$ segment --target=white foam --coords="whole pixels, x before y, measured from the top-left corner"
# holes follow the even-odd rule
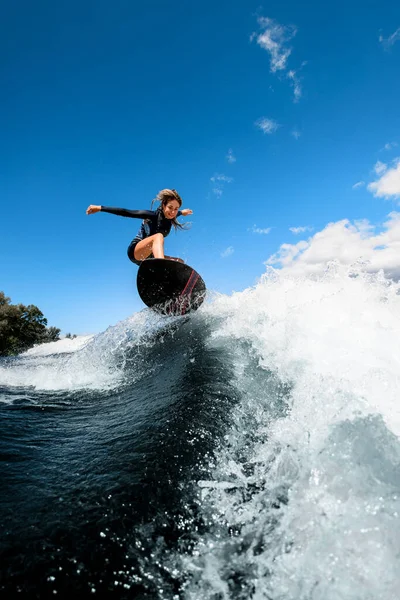
[[[95,336],[84,336],[70,340],[63,340],[38,346],[21,355],[14,361],[0,364],[0,385],[45,390],[58,390],[75,391],[82,389],[97,390],[114,389],[124,380],[126,359],[132,348],[145,344],[150,335],[165,325],[165,321],[147,309],[109,328],[104,332]],[[171,318],[168,323],[174,323]]]
[[[256,287],[229,297],[221,297],[207,310],[225,316],[225,323],[214,335],[236,340],[247,340],[260,356],[260,364],[267,369],[274,369],[281,379],[294,383],[293,398],[298,398],[293,407],[298,423],[304,428],[309,419],[311,406],[315,417],[324,403],[324,414],[321,419],[330,426],[334,420],[357,413],[382,415],[391,430],[400,436],[400,405],[398,398],[400,387],[400,284],[388,281],[381,275],[367,275],[361,272],[356,277],[353,269],[349,272],[334,265],[321,279],[284,277],[271,269]],[[331,396],[338,390],[347,397],[333,401],[323,403],[327,393]],[[349,404],[347,394],[352,396],[353,402]]]
[[[184,567],[191,575],[193,583],[186,588],[186,599],[195,600],[218,593],[225,599],[236,597],[231,590],[233,572],[242,583],[242,598],[292,600],[323,600],[351,598],[396,600],[400,586],[400,560],[398,550],[400,535],[399,465],[400,459],[400,307],[399,284],[385,280],[382,275],[366,275],[356,269],[349,271],[333,264],[321,278],[295,277],[270,271],[255,288],[227,297],[222,296],[204,310],[210,315],[218,316],[223,323],[214,334],[215,342],[237,350],[237,386],[242,392],[242,401],[233,414],[232,427],[214,462],[210,466],[211,480],[198,482],[204,519],[210,523],[210,533],[200,538],[192,556],[184,558]],[[277,418],[270,415],[282,399],[279,391],[267,384],[270,371],[290,387],[287,409]],[[259,360],[259,380],[256,384],[239,347],[247,343]],[[229,528],[237,532],[236,536],[228,535]]]
[[[57,341],[45,343],[37,345],[23,353],[22,355],[31,356],[42,356],[74,352],[85,346],[88,341],[92,339],[95,335],[85,335],[83,336],[77,336],[72,339],[68,338],[64,338]]]

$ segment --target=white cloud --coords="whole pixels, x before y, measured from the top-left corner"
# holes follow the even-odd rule
[[[294,92],[294,101],[297,102],[300,98],[302,94],[302,90],[299,78],[296,71],[292,69],[288,70],[287,62],[292,52],[289,42],[293,39],[297,32],[297,28],[293,26],[288,26],[282,25],[273,19],[266,17],[258,17],[258,23],[262,31],[259,34],[253,33],[250,39],[256,39],[258,45],[269,53],[270,59],[270,71],[273,73],[281,72],[285,74],[286,78],[289,79]],[[303,62],[301,66],[307,63]]]
[[[271,227],[267,228],[260,228],[255,225],[252,226],[254,227],[250,230],[254,233],[259,234],[269,234],[272,228]]]
[[[368,190],[372,192],[375,197],[394,198],[400,198],[400,158],[395,159],[393,167],[385,170],[383,174],[377,181],[373,182],[368,185]]]
[[[400,40],[400,26],[398,29],[387,38],[385,38],[381,35],[379,36],[379,40],[387,51],[395,42]]]
[[[389,151],[398,146],[397,142],[389,142],[388,144],[387,142],[381,150],[384,150]]]
[[[302,89],[300,84],[300,80],[298,76],[297,75],[296,71],[292,70],[291,70],[287,72],[287,77],[291,80],[291,84],[293,88],[294,94],[294,102],[298,102],[301,97],[302,93]]]
[[[233,254],[234,250],[233,246],[229,246],[221,253],[221,257],[224,258],[226,258]]]
[[[255,125],[264,132],[263,133],[267,134],[271,134],[275,132],[280,126],[275,120],[264,117],[262,117],[255,122]]]
[[[308,242],[304,241],[301,241],[296,244],[289,244],[285,243],[280,246],[279,251],[275,254],[270,256],[266,262],[266,264],[271,265],[275,265],[280,264],[281,267],[286,267],[290,265],[297,256],[309,246]]]
[[[227,176],[223,174],[221,174],[215,173],[210,179],[210,181],[215,185],[212,189],[213,194],[218,198],[222,196],[224,189],[225,184],[233,182],[233,178]]]
[[[295,36],[297,31],[295,27],[282,26],[271,18],[265,17],[259,17],[258,22],[263,32],[258,35],[254,33],[251,37],[252,40],[255,36],[258,44],[270,54],[270,68],[273,73],[280,70],[285,70],[287,61],[291,53],[291,49],[287,45],[290,40]]]
[[[296,128],[292,130],[291,135],[297,140],[301,136],[301,132]]]
[[[375,173],[379,175],[387,170],[387,165],[382,162],[378,160],[374,166],[374,169]]]
[[[314,229],[312,227],[308,226],[300,226],[298,227],[290,227],[289,229],[292,233],[296,235],[302,233],[306,232],[310,232]]]
[[[223,174],[215,174],[214,176],[209,179],[213,182],[218,182],[231,183],[233,180],[234,179]]]
[[[231,149],[230,148],[226,157],[228,163],[232,163],[236,162],[236,158],[233,153],[233,150]]]
[[[357,189],[365,185],[365,182],[364,181],[360,181],[356,183],[352,186],[352,189]]]
[[[366,270],[370,272],[376,272],[383,269],[387,276],[400,279],[400,213],[392,212],[384,225],[384,230],[376,235],[375,227],[366,220],[357,221],[352,223],[347,219],[329,224],[306,241],[301,241],[296,244],[282,244],[277,252],[266,261],[267,265],[281,266],[284,271],[297,275],[319,274],[325,271],[328,263],[333,261],[349,267],[354,263],[362,261]]]

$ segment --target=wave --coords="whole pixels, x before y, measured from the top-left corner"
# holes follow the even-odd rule
[[[37,346],[13,359],[3,360],[0,364],[0,385],[11,387],[29,387],[36,390],[75,392],[81,390],[96,390],[103,391],[116,388],[123,382],[126,371],[127,358],[133,351],[153,344],[160,332],[173,326],[176,319],[171,319],[167,322],[149,310],[144,310],[96,335],[80,336],[73,340],[65,340]]]
[[[253,288],[229,296],[217,295],[192,316],[169,320],[144,311],[91,338],[69,355],[25,355],[0,364],[0,384],[20,395],[20,388],[47,391],[101,393],[107,421],[96,411],[96,426],[109,440],[130,440],[137,460],[153,483],[141,502],[142,516],[119,541],[126,557],[118,570],[120,596],[139,590],[143,598],[231,599],[318,600],[353,598],[395,600],[400,582],[400,561],[398,552],[400,501],[400,409],[399,405],[400,321],[399,283],[385,279],[382,274],[370,275],[331,264],[322,277],[293,277],[270,269]],[[153,423],[157,430],[144,443],[140,423]],[[136,393],[134,421],[128,419],[133,403],[131,391]],[[126,447],[118,456],[121,471],[128,452]],[[124,391],[130,390],[129,400],[124,400]]]
[[[210,480],[200,482],[202,512],[211,529],[199,539],[192,556],[184,558],[184,567],[190,575],[185,597],[192,600],[204,597],[237,598],[312,599],[347,598],[396,598],[399,581],[399,557],[396,548],[400,533],[400,477],[399,410],[400,310],[399,284],[386,280],[383,276],[343,270],[337,265],[332,265],[322,278],[291,278],[270,270],[255,288],[219,301],[219,312],[227,316],[216,334],[230,348],[246,342],[258,361],[259,371],[256,377],[238,361],[237,384],[242,390],[242,401],[235,411],[230,433],[216,454]],[[280,383],[271,385],[271,371]]]

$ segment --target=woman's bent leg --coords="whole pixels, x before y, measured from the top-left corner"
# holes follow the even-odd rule
[[[142,240],[137,243],[134,250],[134,256],[135,260],[141,261],[145,260],[151,253],[156,258],[164,258],[164,237],[161,233],[157,233]]]

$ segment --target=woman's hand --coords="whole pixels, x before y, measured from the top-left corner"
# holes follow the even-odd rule
[[[187,216],[193,214],[193,211],[190,209],[185,209],[181,211],[182,215],[183,216]]]
[[[91,214],[97,213],[97,212],[101,211],[101,206],[97,205],[91,205],[87,208],[86,213],[86,214],[90,215]]]

